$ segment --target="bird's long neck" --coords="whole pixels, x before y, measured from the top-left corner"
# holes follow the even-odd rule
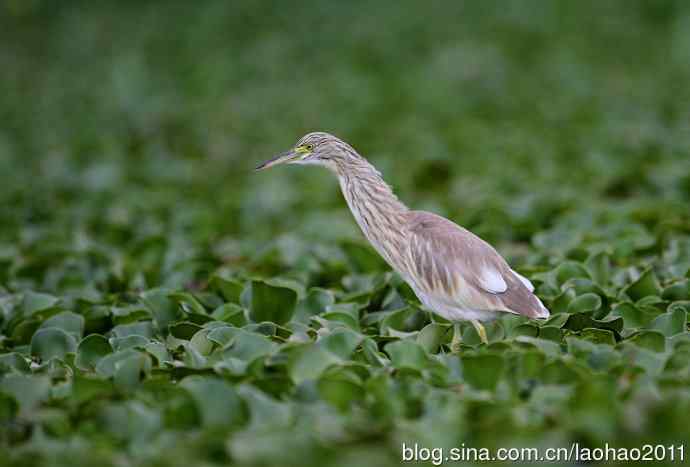
[[[404,204],[400,202],[391,189],[385,182],[378,171],[365,159],[360,157],[354,162],[348,163],[347,167],[340,167],[336,170],[342,191],[349,207],[365,236],[384,259],[394,268],[400,270],[402,265],[397,264],[401,256],[399,252],[405,247],[406,231],[406,214],[409,210]]]

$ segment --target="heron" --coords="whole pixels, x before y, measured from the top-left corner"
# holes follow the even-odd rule
[[[468,230],[441,216],[430,212],[412,210],[400,201],[375,167],[346,142],[326,132],[311,132],[300,138],[293,147],[258,166],[255,170],[263,170],[282,164],[316,165],[325,167],[335,174],[346,202],[363,234],[388,265],[407,282],[425,308],[453,323],[452,351],[460,349],[460,321],[470,321],[484,344],[488,344],[487,334],[482,322],[490,321],[505,313],[520,315],[533,319],[549,318],[549,311],[534,293],[535,288],[529,280],[511,268],[505,259],[488,243]]]

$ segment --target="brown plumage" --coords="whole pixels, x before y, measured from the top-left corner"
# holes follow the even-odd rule
[[[478,322],[492,319],[502,312],[518,314],[533,318],[546,318],[550,314],[533,292],[534,288],[528,280],[515,272],[492,246],[472,233],[449,220],[432,213],[410,210],[400,202],[375,168],[348,144],[328,133],[316,132],[307,135],[300,139],[294,148],[261,165],[256,169],[263,169],[283,163],[324,165],[337,175],[344,197],[363,233],[377,251],[410,285],[423,304],[432,311],[452,321],[471,320],[485,341],[486,337]]]

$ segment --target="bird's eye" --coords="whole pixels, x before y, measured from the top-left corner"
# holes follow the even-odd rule
[[[305,144],[303,147],[309,151],[312,151],[314,147],[314,145],[312,144]]]

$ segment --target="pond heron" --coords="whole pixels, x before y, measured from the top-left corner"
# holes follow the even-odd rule
[[[458,351],[460,338],[459,320],[471,321],[483,342],[488,343],[485,329],[481,322],[493,319],[502,313],[511,313],[537,319],[549,318],[549,312],[534,294],[534,287],[530,281],[512,269],[500,254],[489,243],[444,217],[428,212],[411,210],[400,201],[383,179],[379,171],[347,143],[328,133],[314,132],[303,136],[293,148],[258,166],[255,170],[261,170],[281,164],[311,164],[325,166],[337,176],[345,199],[364,235],[383,258],[411,287],[423,305],[433,312],[454,323],[451,349]]]

